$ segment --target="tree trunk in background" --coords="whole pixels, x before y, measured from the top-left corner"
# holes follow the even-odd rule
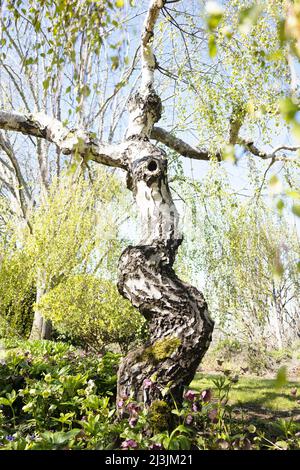
[[[38,310],[35,310],[34,316],[33,323],[29,339],[33,340],[50,339],[52,332],[52,326],[51,321],[44,318]],[[44,276],[40,273],[38,276],[37,283],[36,304],[38,304],[41,298],[45,293],[45,287]]]
[[[34,340],[51,339],[52,329],[52,325],[50,320],[46,320],[38,311],[35,311],[33,323],[32,328],[29,339]]]

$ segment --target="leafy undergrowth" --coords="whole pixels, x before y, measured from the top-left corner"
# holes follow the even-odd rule
[[[45,342],[12,342],[6,341],[1,344],[0,371],[0,448],[21,450],[96,449],[160,449],[164,450],[213,449],[300,449],[300,426],[292,417],[274,422],[268,422],[268,426],[238,418],[234,407],[230,403],[231,390],[235,394],[237,390],[230,377],[212,377],[209,383],[197,380],[193,384],[198,391],[186,390],[183,405],[179,409],[172,399],[170,390],[163,390],[163,400],[157,400],[149,407],[135,401],[130,397],[124,397],[115,404],[116,378],[119,356],[110,353],[101,358],[84,353],[63,343]],[[144,395],[158,385],[150,378],[144,381]]]

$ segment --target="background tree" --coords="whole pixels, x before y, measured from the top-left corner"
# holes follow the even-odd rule
[[[209,171],[200,185],[190,182],[184,196],[189,202],[190,210],[185,217],[185,240],[178,261],[178,268],[186,279],[203,289],[217,324],[220,336],[239,338],[244,345],[257,343],[269,349],[289,347],[298,339],[300,323],[299,310],[299,273],[297,265],[299,254],[299,241],[296,228],[290,219],[276,211],[261,198],[256,195],[245,197],[236,193],[230,184],[225,169],[213,162]]]
[[[26,4],[22,1],[9,1],[1,2],[1,45],[0,58],[1,76],[0,99],[1,107],[18,110],[26,113],[35,112],[47,113],[72,127],[93,128],[99,136],[105,136],[110,142],[113,138],[118,124],[117,118],[123,114],[125,97],[119,98],[119,94],[132,72],[136,58],[129,64],[127,39],[125,27],[127,18],[120,19],[120,11],[115,2],[86,2],[64,1],[54,2],[29,0]],[[7,201],[12,215],[20,225],[26,224],[32,233],[33,229],[30,223],[31,212],[47,197],[53,178],[59,178],[66,167],[72,165],[71,169],[83,163],[79,154],[71,159],[63,154],[59,148],[51,148],[47,140],[37,139],[27,139],[1,131],[0,136],[0,189],[3,200]],[[32,337],[39,338],[49,337],[50,331],[49,324],[36,312]],[[38,301],[45,291],[45,272],[41,271],[35,281]]]

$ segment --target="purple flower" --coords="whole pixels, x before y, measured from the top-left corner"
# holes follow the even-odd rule
[[[130,413],[132,416],[136,416],[140,410],[139,406],[136,403],[132,402],[127,405],[127,409]]]
[[[16,439],[11,435],[7,435],[6,438],[6,440],[10,441],[14,441]]]
[[[130,426],[130,427],[134,428],[137,423],[138,419],[137,417],[130,417],[128,421]]]
[[[206,389],[201,392],[201,397],[204,402],[210,402],[212,398],[212,393],[211,389]]]
[[[201,405],[200,407],[198,402],[194,402],[193,404],[192,402],[192,410],[193,412],[197,412],[201,409]]]
[[[149,448],[149,449],[154,450],[162,450],[162,445],[159,443],[156,443],[152,444]]]
[[[190,413],[188,416],[187,414],[186,421],[185,419],[187,425],[191,425],[193,421],[193,417]]]
[[[120,399],[117,403],[118,408],[122,408],[124,405],[124,400],[122,399]]]
[[[148,389],[152,388],[153,384],[153,382],[149,379],[145,379],[143,382],[143,387],[145,390]]]
[[[122,442],[121,447],[121,448],[126,449],[130,449],[130,448],[134,449],[139,447],[138,446],[137,442],[132,439],[126,439],[126,440]]]
[[[210,410],[208,414],[208,418],[209,418],[211,422],[215,423],[217,422],[217,418],[218,412],[216,408],[215,408],[211,410]]]
[[[193,402],[194,401],[196,397],[196,393],[194,391],[190,390],[188,390],[185,394],[185,396],[184,396],[186,400]]]

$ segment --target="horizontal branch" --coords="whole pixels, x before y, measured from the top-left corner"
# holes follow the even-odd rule
[[[205,150],[194,147],[177,137],[176,137],[169,132],[159,127],[154,127],[151,134],[151,138],[156,140],[171,149],[176,151],[179,154],[185,157],[197,160],[208,161],[212,158],[211,154]],[[287,146],[283,145],[278,147],[270,153],[265,152],[261,150],[253,143],[240,138],[238,138],[235,144],[241,145],[254,155],[264,160],[270,160],[288,162],[295,162],[297,159],[291,159],[283,155],[277,155],[277,153],[283,150],[292,151],[300,150],[300,146]],[[222,161],[221,151],[215,155],[218,161]]]
[[[237,144],[243,146],[255,156],[256,156],[264,160],[283,161],[292,161],[284,155],[277,155],[277,153],[283,150],[291,151],[296,152],[294,151],[300,150],[300,146],[290,146],[282,145],[273,150],[273,151],[269,153],[261,150],[252,142],[246,141],[245,139],[239,138],[237,140]],[[291,160],[295,162],[295,159]]]
[[[198,149],[185,142],[181,139],[173,135],[169,132],[159,127],[155,126],[152,131],[151,138],[156,140],[162,143],[171,149],[174,150],[182,156],[198,160],[202,160],[206,161],[210,160],[211,156],[208,152],[204,150]]]
[[[29,114],[23,114],[12,111],[8,112],[4,111],[0,111],[0,129],[11,131],[19,132],[25,135],[29,135],[44,139],[55,144],[65,155],[74,154],[80,155],[83,159],[89,159],[102,164],[126,169],[127,165],[124,156],[124,144],[118,145],[110,145],[99,142],[91,133],[78,129],[69,130],[58,120],[48,116],[43,113]]]

